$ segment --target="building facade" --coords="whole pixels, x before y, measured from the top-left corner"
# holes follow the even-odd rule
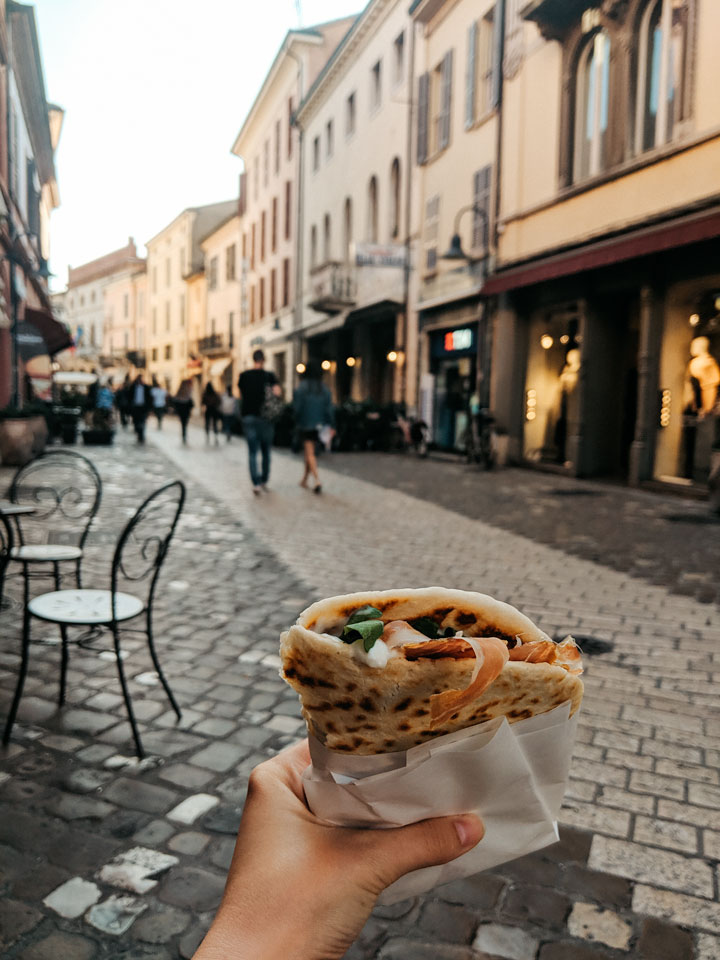
[[[300,246],[298,236],[298,220],[302,213],[299,191],[301,157],[295,117],[301,101],[355,18],[345,18],[305,29],[289,30],[231,150],[243,160],[240,196],[241,246],[239,262],[241,293],[241,325],[235,363],[241,367],[250,365],[253,351],[259,347],[265,349],[269,369],[273,369],[288,395],[292,389],[294,360],[297,349],[298,308],[297,299]]]
[[[409,236],[410,108],[413,36],[407,5],[395,0],[372,0],[358,17],[300,105],[297,120],[301,132],[303,181],[301,237],[302,298],[301,311],[302,360],[321,363],[336,401],[361,400],[381,404],[401,399],[408,358],[407,314],[409,261]]]
[[[134,263],[122,274],[111,279],[104,289],[105,320],[103,342],[103,356],[111,360],[117,375],[133,374],[145,369],[147,281],[146,265],[143,258]]]
[[[203,381],[211,379],[218,390],[237,382],[240,370],[239,344],[241,296],[241,277],[240,262],[241,242],[240,217],[236,211],[200,242],[205,265],[205,290],[206,294],[204,331],[197,339],[193,352],[204,360],[202,373]]]
[[[188,283],[193,277],[206,270],[200,240],[237,211],[237,200],[229,200],[203,206],[186,208],[169,224],[147,242],[147,290],[148,310],[146,323],[147,341],[147,369],[150,377],[154,377],[170,391],[175,392],[183,378],[203,367],[198,352],[204,333],[191,340],[187,314]]]
[[[509,70],[506,50],[503,114],[500,234],[496,272],[483,291],[495,304],[493,407],[510,434],[511,450],[523,462],[544,464],[579,476],[610,476],[634,482],[660,481],[680,487],[704,487],[717,460],[720,383],[720,99],[720,66],[712,39],[720,34],[720,7],[711,0],[631,0],[596,5],[536,0],[519,10]]]

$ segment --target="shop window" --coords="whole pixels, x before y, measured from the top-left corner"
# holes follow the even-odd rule
[[[606,31],[600,30],[588,41],[581,52],[576,72],[575,98],[576,102],[574,172],[574,179],[578,181],[595,175],[605,169],[607,162],[608,121],[610,77],[610,40]]]
[[[677,136],[679,123],[684,120],[685,78],[687,66],[688,20],[688,0],[653,0],[644,7],[639,22],[637,58],[635,149],[640,153],[669,142]]]

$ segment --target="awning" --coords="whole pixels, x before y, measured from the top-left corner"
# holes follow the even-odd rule
[[[510,267],[487,279],[482,292],[484,296],[495,294],[611,265],[640,257],[671,250],[720,236],[720,210],[715,209],[647,227],[550,256],[543,257],[516,267]]]
[[[340,312],[329,316],[311,326],[307,326],[301,330],[302,336],[306,339],[328,333],[343,327],[345,323],[346,316],[346,312]]]
[[[65,349],[73,347],[73,341],[66,327],[58,321],[48,312],[31,308],[26,306],[25,311],[25,321],[37,329],[42,336],[47,346],[47,352],[51,357]]]
[[[223,358],[215,361],[209,368],[209,374],[210,378],[213,378],[221,376],[232,361],[230,358]]]
[[[26,321],[22,321],[18,323],[15,340],[17,345],[18,355],[26,362],[35,356],[48,355],[48,348],[44,339],[40,332],[36,326]]]

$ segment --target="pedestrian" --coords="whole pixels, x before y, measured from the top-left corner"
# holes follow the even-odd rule
[[[274,431],[274,420],[282,406],[282,391],[274,373],[264,370],[265,357],[262,350],[258,349],[253,352],[253,367],[243,372],[239,377],[238,385],[241,396],[243,430],[248,446],[249,469],[254,495],[260,495],[261,491],[267,492],[267,483],[269,478],[272,446]],[[257,453],[261,452],[261,469],[257,469]]]
[[[237,402],[232,391],[232,385],[228,384],[225,392],[220,399],[220,412],[222,419],[222,430],[229,443],[231,439],[233,426],[235,420],[237,409]]]
[[[130,412],[138,444],[145,444],[145,429],[147,417],[152,405],[151,389],[145,384],[143,375],[140,371],[131,385]]]
[[[218,422],[220,418],[220,397],[210,381],[208,382],[204,390],[201,401],[201,405],[205,411],[205,425],[206,439],[209,443],[211,425],[214,435],[216,444],[219,442],[218,437]]]
[[[153,374],[151,390],[153,410],[158,422],[158,430],[162,430],[162,421],[166,412],[167,396],[167,390],[159,384],[157,378]]]
[[[334,434],[335,417],[330,392],[322,382],[322,374],[319,364],[313,361],[309,361],[300,383],[294,392],[293,405],[296,426],[302,443],[304,459],[304,473],[299,485],[307,489],[309,476],[313,478],[313,489],[316,494],[320,494],[322,490],[318,472],[316,454],[316,445],[322,434],[324,440]]]
[[[485,829],[477,815],[462,812],[446,817],[429,819],[390,829],[352,829],[323,822],[308,810],[303,793],[302,774],[311,762],[307,741],[300,742],[259,765],[250,775],[248,790],[221,906],[204,940],[194,955],[194,960],[238,960],[242,958],[320,958],[336,960],[344,956],[360,932],[383,889],[410,871],[450,862],[473,848],[481,839]]]
[[[130,412],[131,382],[129,373],[127,373],[124,378],[123,382],[115,393],[115,405],[118,411],[122,427],[126,428],[129,420]]]
[[[194,405],[192,397],[192,383],[191,379],[185,379],[181,383],[177,393],[173,399],[172,404],[180,420],[182,443],[187,445],[187,428],[191,412]]]

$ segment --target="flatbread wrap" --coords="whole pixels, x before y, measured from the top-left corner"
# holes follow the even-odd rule
[[[544,713],[569,700],[572,716],[580,706],[583,690],[580,652],[571,637],[558,644],[514,607],[479,593],[434,587],[350,594],[322,600],[308,607],[281,639],[282,677],[299,693],[308,731],[329,749],[363,756],[404,750],[456,730],[504,716],[510,723]]]

